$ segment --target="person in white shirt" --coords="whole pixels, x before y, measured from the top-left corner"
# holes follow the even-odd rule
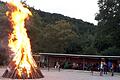
[[[104,62],[101,61],[100,68],[100,76],[104,75],[103,74],[103,66]]]

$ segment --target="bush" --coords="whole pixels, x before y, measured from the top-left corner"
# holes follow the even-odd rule
[[[110,56],[120,56],[120,49],[119,49],[115,47],[111,47],[101,52],[103,54],[101,55]]]
[[[96,55],[97,53],[97,52],[96,48],[95,48],[91,46],[86,48],[85,47],[84,54],[87,55]]]

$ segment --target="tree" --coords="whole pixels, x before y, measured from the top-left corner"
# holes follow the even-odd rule
[[[54,24],[49,24],[44,27],[37,26],[33,26],[35,27],[29,30],[32,30],[30,31],[30,35],[33,35],[34,33],[34,36],[31,36],[32,45],[35,52],[54,52],[63,53],[65,52],[65,48],[68,47],[68,43],[69,45],[71,41],[72,43],[72,39],[73,40],[77,37],[76,33],[72,30],[72,25],[70,25],[70,23],[64,20],[60,20],[62,21],[56,21],[56,23]],[[34,28],[36,27],[37,29]]]
[[[98,25],[97,32],[98,30],[97,34],[99,37],[97,37],[97,40],[100,41],[101,42],[102,41],[104,42],[102,43],[103,45],[99,46],[102,48],[105,48],[102,50],[104,50],[110,47],[115,47],[120,49],[120,0],[100,0],[98,1],[99,9],[99,13],[97,14],[95,19],[98,20]],[[100,36],[101,37],[102,37],[101,41],[100,40]],[[99,43],[98,41],[97,43]],[[106,43],[104,44],[103,43]],[[107,45],[109,46],[106,46]]]
[[[98,3],[100,9],[98,15],[96,16],[96,20],[98,20],[98,26],[103,28],[99,28],[102,29],[103,32],[108,35],[108,34],[112,36],[111,37],[113,41],[111,42],[114,42],[114,46],[116,46],[120,48],[120,40],[119,42],[120,36],[120,0],[99,0]]]
[[[115,47],[109,47],[109,48],[103,51],[102,50],[102,55],[109,56],[107,55],[112,56],[119,56],[120,54],[120,49],[118,49]]]

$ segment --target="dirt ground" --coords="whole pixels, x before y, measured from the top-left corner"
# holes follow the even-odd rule
[[[92,76],[91,72],[87,71],[75,70],[62,70],[59,72],[58,70],[54,69],[50,69],[49,71],[46,69],[41,69],[42,72],[45,77],[40,79],[31,79],[34,80],[120,80],[120,73],[115,73],[115,75],[113,76],[111,76],[111,73],[106,74],[108,75],[99,76],[99,72],[94,72]],[[2,74],[4,73],[5,69],[5,67],[1,67],[3,68],[0,68],[0,80],[18,80],[16,79],[10,79],[6,78],[8,79],[2,78]],[[22,78],[21,80],[23,80]],[[26,80],[28,80],[27,78]]]

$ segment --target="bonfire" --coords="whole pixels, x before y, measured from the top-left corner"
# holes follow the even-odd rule
[[[6,12],[6,16],[7,15],[12,27],[12,30],[14,30],[10,33],[9,34],[8,46],[9,46],[11,50],[15,55],[12,60],[9,64],[6,70],[3,75],[3,77],[7,78],[20,79],[28,79],[43,78],[43,76],[39,68],[38,68],[36,63],[32,56],[30,41],[30,39],[29,39],[26,31],[27,31],[25,27],[25,20],[26,20],[30,17],[28,16],[32,16],[32,14],[27,7],[24,7],[22,3],[16,0],[13,0],[7,3],[7,4],[9,11]]]

